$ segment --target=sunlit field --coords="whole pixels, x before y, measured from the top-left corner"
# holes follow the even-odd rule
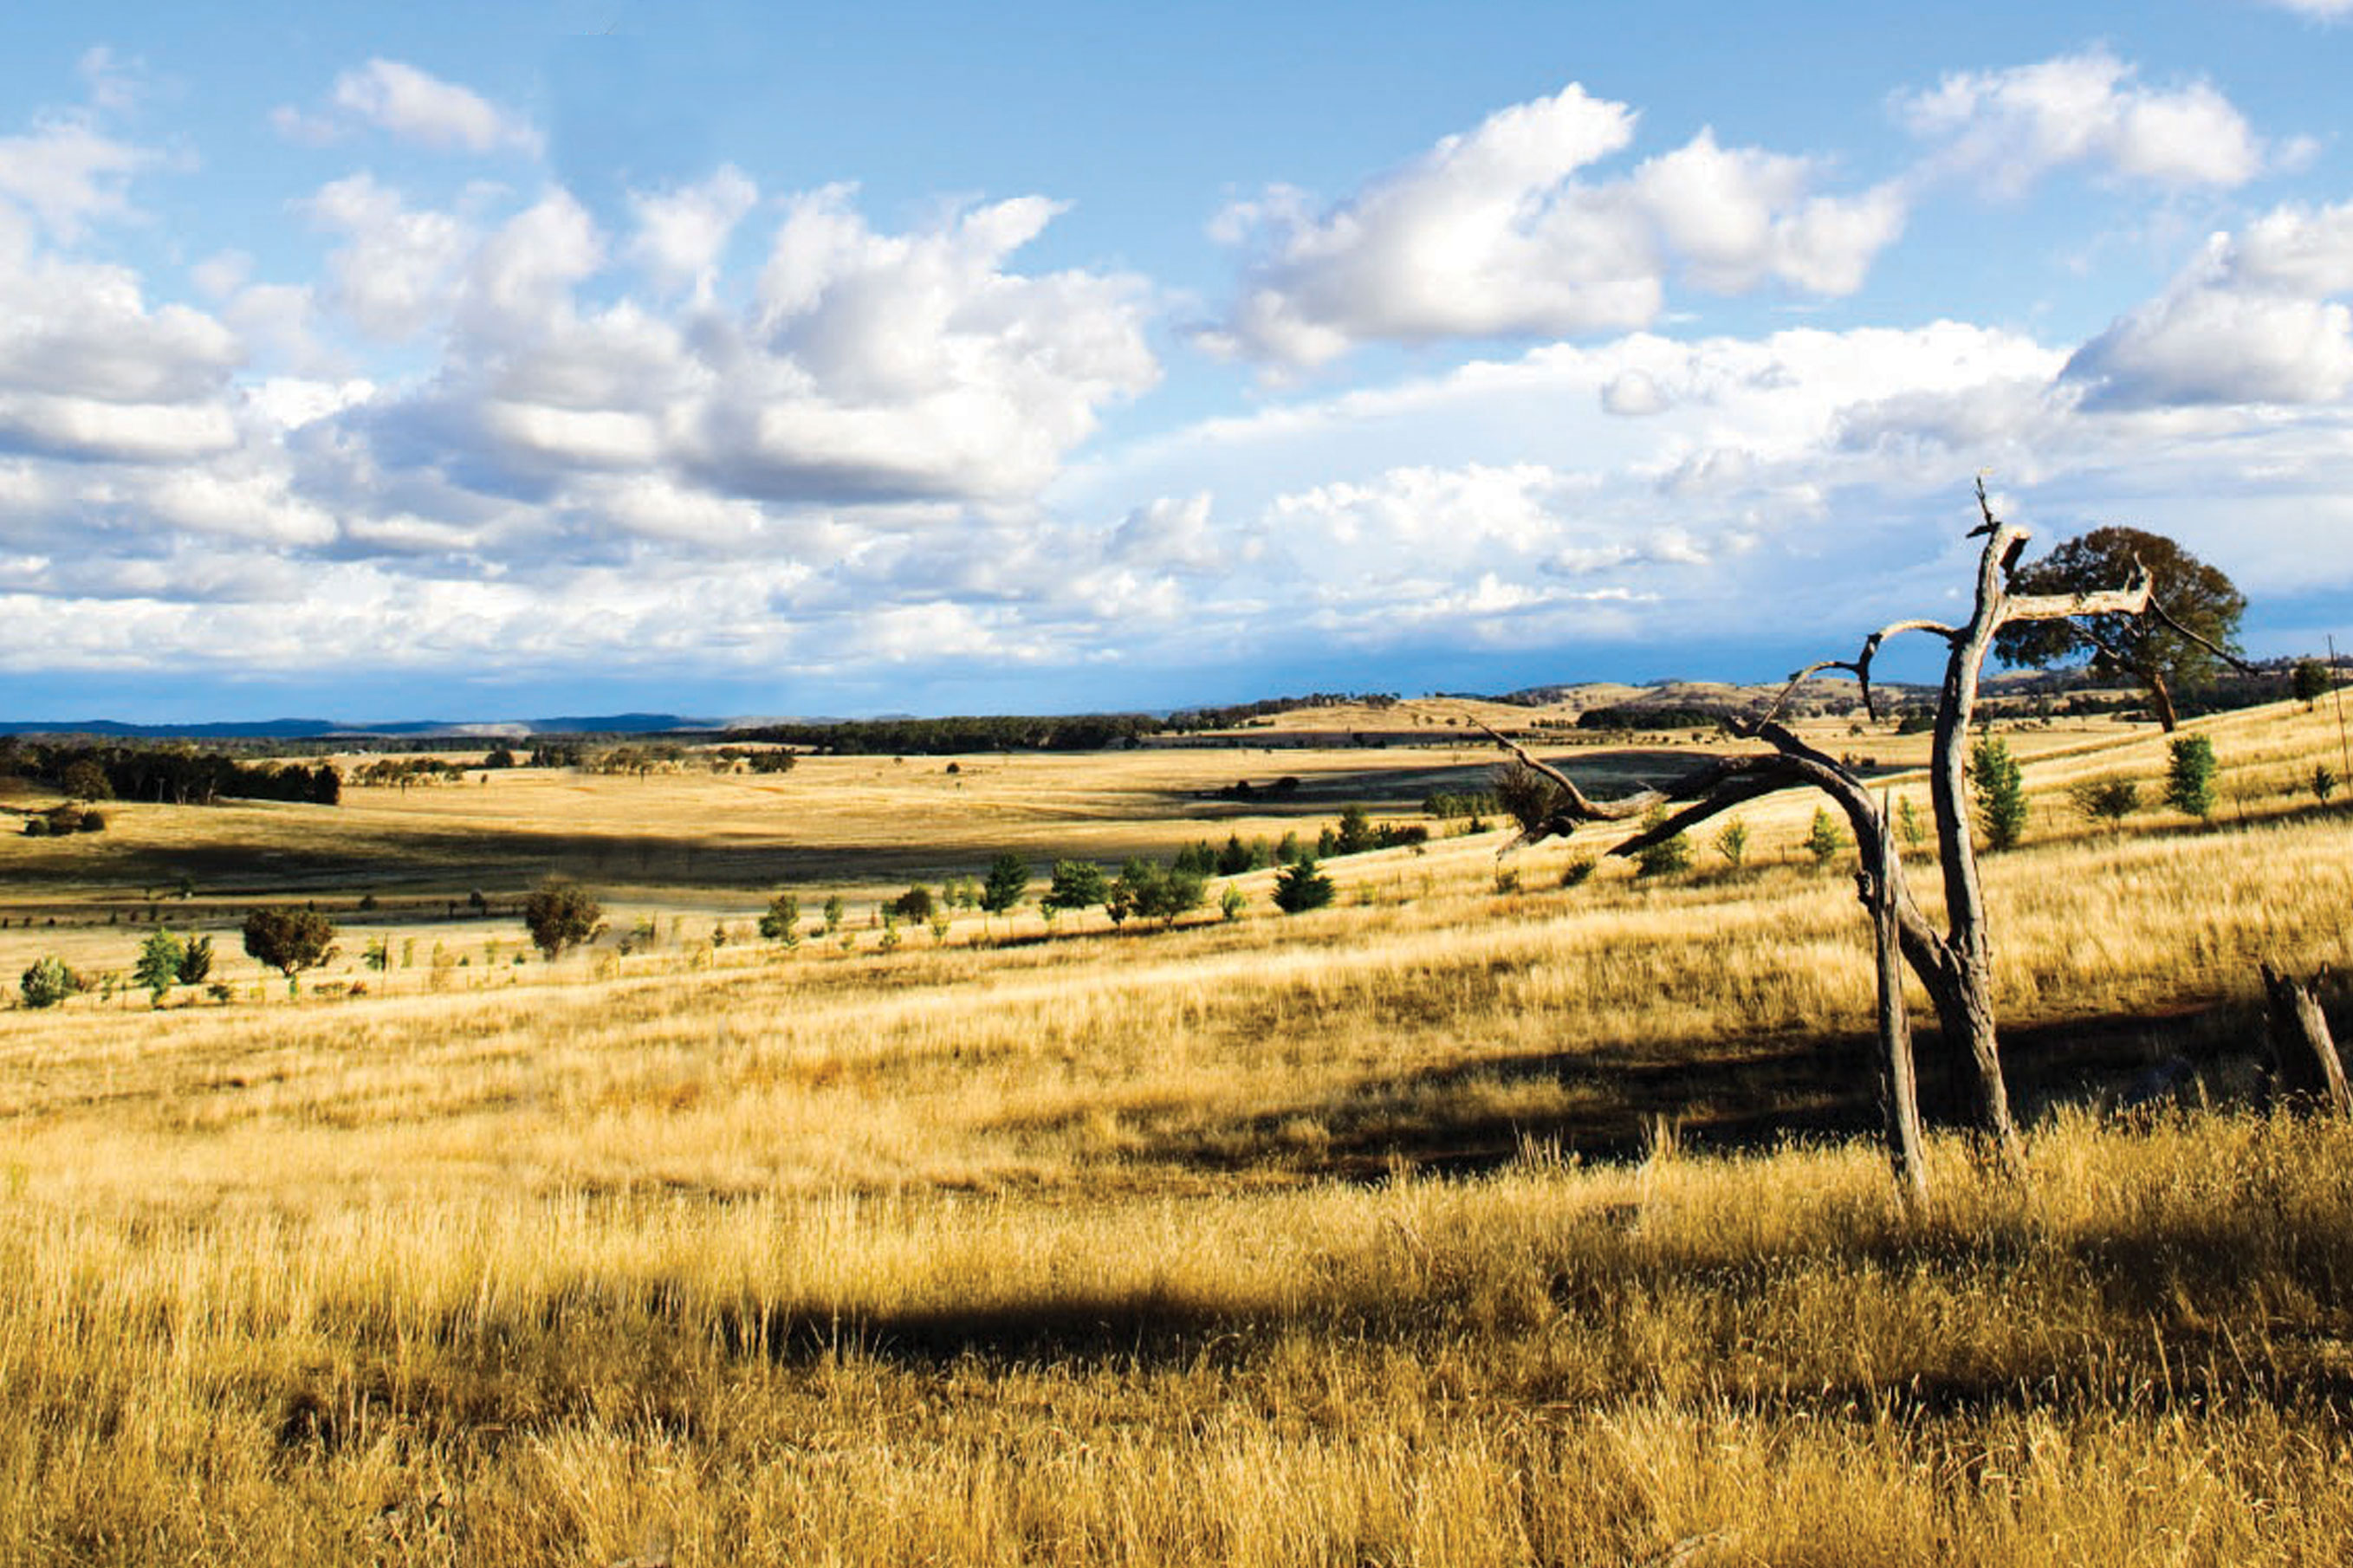
[[[1691,871],[1639,880],[1599,830],[1501,856],[1511,835],[1420,816],[1425,795],[1482,788],[1496,754],[1433,703],[1408,708],[1427,745],[1308,742],[1042,756],[808,758],[786,775],[496,771],[442,786],[349,790],[341,807],[110,805],[106,833],[0,842],[0,976],[51,953],[109,984],[0,1025],[0,1554],[11,1563],[2339,1563],[2353,1554],[2353,1130],[2263,1110],[2259,958],[2306,973],[2353,963],[2348,803],[2313,794],[2314,767],[2345,768],[2333,715],[2284,705],[2196,722],[2221,761],[2222,805],[2203,825],[2158,805],[2166,749],[2149,729],[2100,721],[2004,727],[2034,798],[2025,846],[1985,861],[2011,1079],[2030,1127],[2026,1171],[2013,1180],[1952,1134],[1933,1143],[1930,1205],[1905,1213],[1872,1141],[1872,966],[1848,866],[1804,851],[1814,796],[1754,805],[1745,868],[1699,838]],[[1333,859],[1334,906],[1284,917],[1260,870],[1171,926],[1037,908],[1050,864],[1319,830],[1350,803],[1431,828],[1429,844]],[[1039,878],[1018,911],[884,930],[875,907],[911,882],[976,876],[1012,848]],[[338,921],[341,954],[293,988],[237,951],[246,908],[291,899]],[[549,870],[600,893],[607,933],[551,963],[529,947],[515,904]],[[213,936],[218,983],[152,997],[123,978],[152,929]],[[1815,728],[1925,811],[1925,740],[1841,721]],[[1693,764],[1686,736],[1539,750],[1628,784]],[[841,929],[783,948],[754,927],[775,891],[846,901]],[[2117,827],[2085,820],[2069,786],[2128,776],[2148,804]],[[1932,1032],[1922,1041],[1931,1107],[1949,1093]]]

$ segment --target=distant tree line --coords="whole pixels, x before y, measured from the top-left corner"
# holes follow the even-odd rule
[[[1577,728],[1589,731],[1662,731],[1718,728],[1728,718],[1740,717],[1746,710],[1737,705],[1677,704],[1646,704],[1626,703],[1588,709],[1578,715]]]
[[[25,742],[16,737],[0,737],[0,773],[24,777],[80,800],[116,799],[173,805],[209,805],[226,797],[332,805],[339,803],[343,780],[332,763],[308,766],[299,763],[242,763],[216,750],[199,750],[187,744],[95,743],[85,742]]]
[[[728,731],[733,740],[776,742],[841,755],[935,755],[1008,751],[1089,751],[1131,744],[1160,731],[1160,721],[1138,712],[1060,716],[982,716],[894,719],[761,725]]]
[[[1285,712],[1325,707],[1360,706],[1379,710],[1395,706],[1400,700],[1396,693],[1313,693],[1303,696],[1276,697],[1240,704],[1201,707],[1179,710],[1170,716],[1166,728],[1178,733],[1234,728],[1252,720],[1271,717]]]

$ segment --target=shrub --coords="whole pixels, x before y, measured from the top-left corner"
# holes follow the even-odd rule
[[[2326,805],[2340,783],[2337,774],[2325,763],[2316,763],[2307,784],[2317,802]]]
[[[1746,822],[1736,816],[1728,819],[1715,837],[1715,847],[1733,869],[1737,870],[1743,867],[1749,837]]]
[[[2069,796],[2076,810],[2089,821],[2118,823],[2137,810],[2139,805],[2139,789],[2132,780],[2119,778],[2081,781],[2069,788]]]
[[[211,973],[214,959],[214,944],[210,936],[198,936],[188,939],[183,949],[178,968],[178,979],[182,984],[194,984],[205,983]]]
[[[2215,786],[2216,762],[2210,739],[2201,735],[2178,737],[2169,745],[2170,757],[2166,789],[2166,803],[2187,815],[2203,820],[2210,818],[2216,804]]]
[[[79,978],[55,956],[45,956],[38,959],[24,972],[20,981],[20,988],[26,1005],[35,1008],[45,1008],[61,1004],[68,997],[83,987]]]
[[[2023,788],[2021,770],[2002,740],[1987,735],[1972,748],[1970,768],[1979,825],[1989,849],[1998,851],[2013,847],[2023,836],[2029,810]]]
[[[831,936],[837,934],[841,928],[846,913],[845,900],[838,894],[829,895],[822,908],[821,915],[825,935]]]
[[[137,984],[150,990],[152,1003],[160,1007],[164,995],[178,980],[185,953],[184,944],[167,929],[160,929],[152,932],[141,947],[132,975]]]
[[[799,942],[797,924],[800,913],[797,897],[790,891],[779,891],[758,921],[758,931],[763,938],[781,943],[789,949]]]
[[[603,930],[601,903],[585,889],[561,878],[549,878],[533,889],[523,902],[522,916],[532,941],[551,962],[571,947],[590,942]]]
[[[1246,909],[1248,901],[1246,897],[1240,889],[1229,886],[1222,891],[1219,901],[1219,911],[1224,920],[1229,922],[1238,921]]]
[[[271,907],[250,910],[242,929],[245,951],[259,962],[285,974],[291,986],[300,971],[327,963],[333,955],[334,924],[325,916],[311,910]]]
[[[919,883],[911,886],[886,906],[886,915],[910,921],[927,921],[934,912],[935,900],[927,886]]]
[[[1689,869],[1692,863],[1691,847],[1687,835],[1680,832],[1636,852],[1637,877],[1645,879],[1679,873]],[[1654,828],[1664,823],[1667,817],[1663,807],[1654,806],[1643,818],[1645,828]]]
[[[1818,867],[1827,866],[1845,847],[1847,841],[1836,820],[1825,807],[1818,806],[1810,824],[1804,844]]]
[[[1334,901],[1335,889],[1330,879],[1322,873],[1313,857],[1292,861],[1276,878],[1272,896],[1277,908],[1286,914],[1294,914],[1326,906]]]
[[[1925,844],[1926,833],[1918,814],[1910,796],[1899,797],[1896,819],[1896,829],[1900,842],[1905,849],[1916,851]]]
[[[1579,887],[1591,879],[1598,868],[1598,862],[1590,855],[1571,859],[1563,869],[1560,886],[1565,889]]]

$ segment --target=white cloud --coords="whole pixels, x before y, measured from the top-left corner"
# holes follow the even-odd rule
[[[369,125],[398,139],[431,149],[486,153],[510,149],[535,157],[544,145],[540,132],[523,117],[493,103],[475,92],[399,61],[378,58],[338,76],[329,97],[330,113],[313,114],[285,106],[273,112],[273,123],[290,138],[314,142],[331,140],[350,123]]]
[[[130,178],[157,162],[153,153],[104,134],[81,117],[67,116],[44,120],[30,133],[0,137],[0,197],[32,216],[54,240],[72,244],[94,220],[122,218],[131,213],[127,189]]]
[[[2210,84],[2199,80],[2168,89],[2137,84],[2133,68],[2104,50],[2096,49],[2002,70],[1947,74],[1934,89],[1897,97],[1896,113],[1915,134],[1938,144],[1932,162],[1938,170],[1972,178],[1998,195],[2017,196],[2048,172],[2065,166],[2089,163],[2116,176],[2171,187],[2236,187],[2254,178],[2264,167],[2266,148],[2236,108]]]
[[[394,341],[413,337],[446,315],[452,305],[452,283],[477,240],[468,225],[449,214],[412,209],[394,192],[363,172],[324,185],[306,205],[314,223],[344,239],[328,259],[330,287],[335,305],[368,334]]]
[[[1227,554],[1213,539],[1210,526],[1212,498],[1207,491],[1185,499],[1159,498],[1132,510],[1113,533],[1108,546],[1108,555],[1124,565],[1140,569],[1201,574],[1214,573],[1227,564]]]
[[[1212,234],[1250,249],[1239,303],[1207,344],[1295,367],[1326,363],[1363,340],[1596,332],[1642,326],[1659,316],[1670,275],[1714,293],[1742,293],[1769,282],[1824,295],[1852,292],[1875,255],[1901,231],[1905,204],[1893,185],[1842,198],[1810,194],[1820,171],[1810,160],[1718,144],[1710,132],[1615,180],[1588,181],[1581,174],[1631,143],[1636,116],[1626,105],[1593,98],[1574,83],[1556,96],[1507,108],[1318,215],[1297,192],[1281,188],[1221,213]]]
[[[2238,235],[2218,234],[2163,293],[2127,314],[2080,350],[2068,367],[2068,377],[2085,385],[2094,405],[2121,408],[2221,404],[2308,405],[2337,402],[2353,386],[2353,311],[2333,297],[2353,291],[2353,203],[2317,209],[2286,205],[2262,216]]]
[[[2319,20],[2334,20],[2353,15],[2353,0],[2264,0],[2267,4]]]
[[[629,245],[629,253],[659,288],[670,289],[691,287],[700,300],[710,296],[726,243],[759,199],[756,185],[733,165],[723,165],[706,180],[662,193],[633,193],[629,198],[639,226]]]

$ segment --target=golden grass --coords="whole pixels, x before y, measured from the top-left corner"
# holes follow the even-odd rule
[[[1851,886],[1800,862],[1808,798],[1759,805],[1754,872],[1638,884],[1616,863],[1577,889],[1556,886],[1582,841],[1515,856],[1524,892],[1495,891],[1497,834],[1338,862],[1339,907],[1284,920],[1253,878],[1247,918],[1138,935],[1022,917],[882,952],[664,939],[651,953],[514,967],[512,922],[395,922],[381,929],[466,946],[467,969],[394,968],[365,998],[145,1008],[143,998],[0,1016],[0,1534],[10,1562],[620,1563],[2337,1563],[2353,1540],[2345,1405],[2353,1390],[2353,1131],[2236,1114],[2163,1115],[2130,1130],[2064,1107],[2084,1075],[2191,1049],[2218,1095],[2243,1070],[2253,957],[2345,964],[2353,841],[2284,789],[2234,801],[2219,832],[2151,812],[2122,837],[2046,814],[2024,850],[1988,860],[2002,1005],[2038,1120],[2016,1184],[1938,1142],[1930,1211],[1907,1217],[1867,1144],[1772,1133],[1866,1127],[1870,970]],[[978,762],[962,794],[997,814],[953,829],[954,784],[885,760],[804,764],[801,832],[855,886],[858,845],[895,814],[909,836],[1100,832],[1104,844],[1204,837],[1173,805],[1237,771],[1214,752]],[[617,833],[649,798],[713,819],[740,780],[578,781],[537,775],[505,799],[578,799],[567,833]],[[2335,743],[2324,718],[2282,709],[2210,723],[2224,764],[2289,782]],[[501,779],[367,809],[501,830]],[[2076,772],[2162,766],[2146,737],[2028,766],[2044,805]],[[742,919],[755,892],[653,888],[692,923]],[[127,965],[131,931],[69,922],[56,931]],[[0,931],[7,973],[63,936]],[[16,888],[86,921],[88,887]],[[195,836],[217,813],[127,830]]]

